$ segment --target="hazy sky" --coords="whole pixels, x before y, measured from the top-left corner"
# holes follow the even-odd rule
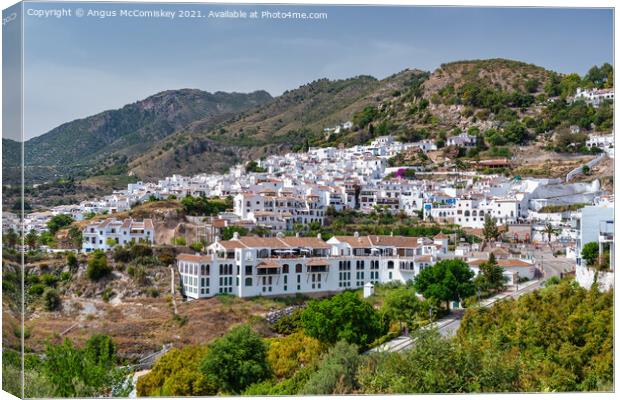
[[[607,9],[430,8],[412,7],[343,7],[180,5],[45,3],[26,3],[25,9],[78,8],[104,10],[136,9],[199,10],[204,14],[214,10],[285,10],[327,12],[328,20],[178,19],[110,18],[82,17],[45,18],[25,16],[25,137],[29,138],[42,134],[62,123],[125,105],[166,89],[197,88],[208,91],[232,91],[245,92],[262,89],[276,95],[318,78],[345,78],[366,73],[380,79],[405,68],[432,70],[444,62],[466,59],[504,57],[533,63],[556,71],[585,73],[591,65],[613,61],[613,13]]]

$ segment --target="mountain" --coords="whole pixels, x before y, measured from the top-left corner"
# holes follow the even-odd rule
[[[127,160],[145,152],[156,143],[194,121],[200,120],[206,128],[223,121],[238,113],[271,101],[273,97],[264,91],[257,91],[249,94],[216,92],[210,93],[194,89],[164,91],[116,110],[105,111],[95,115],[63,124],[47,133],[27,141],[24,146],[26,169],[26,179],[30,181],[42,181],[62,176],[72,176],[95,175],[105,173],[124,173]],[[13,158],[7,154],[5,160],[9,161]]]
[[[146,153],[129,163],[129,170],[143,178],[157,178],[159,172],[189,174],[204,172],[223,171],[235,163],[274,153],[301,149],[306,140],[323,135],[323,129],[340,124],[351,119],[355,113],[369,106],[374,107],[397,92],[406,90],[413,77],[423,76],[424,72],[416,70],[407,70],[382,80],[367,76],[361,76],[340,80],[321,79],[286,92],[269,103],[247,111],[211,129],[204,121],[193,122],[183,130],[170,136]],[[348,143],[353,144],[362,140],[358,138]]]
[[[478,136],[481,145],[464,153],[457,149],[441,149],[448,155],[474,159],[512,156],[515,145],[524,146],[535,140],[541,147],[559,152],[575,152],[580,146],[565,147],[561,144],[581,143],[586,136],[572,137],[569,125],[605,131],[613,124],[611,108],[607,106],[598,110],[564,101],[578,86],[593,84],[575,74],[562,75],[531,64],[503,59],[458,61],[444,64],[432,72],[407,69],[383,79],[365,76],[336,80],[320,79],[288,91],[274,98],[265,92],[247,94],[209,93],[188,89],[163,92],[131,105],[65,124],[44,135],[26,142],[26,177],[33,181],[69,176],[102,178],[111,183],[113,177],[151,180],[177,173],[187,175],[203,172],[223,172],[235,164],[271,154],[302,150],[309,147],[344,146],[367,143],[375,137],[390,134],[405,142],[433,139],[441,148],[448,136],[465,131]],[[351,129],[327,129],[352,121]],[[551,96],[560,101],[547,102]]]
[[[505,103],[497,107],[489,107],[498,97],[502,101],[517,93],[529,101],[539,94],[553,73],[535,65],[504,59],[458,61],[442,65],[432,73],[408,69],[381,80],[366,75],[344,80],[321,79],[287,92],[264,105],[247,111],[224,123],[214,126],[195,121],[129,163],[129,170],[143,178],[157,178],[160,172],[187,174],[202,172],[222,171],[236,163],[278,152],[293,151],[309,146],[334,146],[364,143],[379,135],[392,134],[405,141],[435,138],[452,130],[478,126],[481,131],[500,127],[506,115],[521,117],[533,111],[529,105]],[[327,127],[332,127],[347,121],[353,121],[353,128],[339,133],[323,131]]]

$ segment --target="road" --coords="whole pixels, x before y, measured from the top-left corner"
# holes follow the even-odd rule
[[[443,337],[450,337],[455,335],[459,327],[464,314],[464,310],[458,310],[452,312],[447,316],[420,329],[427,329],[436,328]],[[517,298],[524,294],[531,292],[539,288],[542,282],[540,279],[520,284],[518,290],[511,289],[490,298],[482,300],[480,306],[487,307],[498,301],[509,298]],[[408,336],[400,336],[373,349],[369,350],[369,353],[376,352],[400,352],[411,348],[414,344],[414,340]]]

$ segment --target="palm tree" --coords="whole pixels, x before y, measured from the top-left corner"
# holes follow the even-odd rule
[[[559,229],[555,228],[552,224],[548,223],[544,226],[543,233],[547,235],[548,243],[550,244],[552,236],[559,234]]]

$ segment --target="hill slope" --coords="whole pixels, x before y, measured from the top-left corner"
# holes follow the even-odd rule
[[[122,172],[128,159],[147,151],[152,145],[194,121],[201,120],[206,127],[222,121],[238,113],[272,100],[272,98],[266,91],[259,91],[248,94],[216,92],[210,93],[194,89],[165,91],[119,109],[102,112],[96,115],[66,123],[41,136],[28,140],[25,144],[25,159],[27,170],[27,179],[37,181],[68,175],[94,175],[112,168],[112,172]]]
[[[344,80],[321,79],[284,93],[273,101],[249,111],[211,129],[201,121],[190,124],[186,129],[171,136],[142,156],[129,163],[130,171],[143,178],[155,178],[159,172],[190,174],[199,172],[222,171],[237,162],[277,152],[297,150],[323,136],[323,128],[337,125],[352,119],[355,113],[368,106],[375,107],[394,93],[406,89],[412,76],[424,74],[420,71],[407,70],[382,80],[367,76],[361,76]],[[366,140],[358,138],[348,144]]]

